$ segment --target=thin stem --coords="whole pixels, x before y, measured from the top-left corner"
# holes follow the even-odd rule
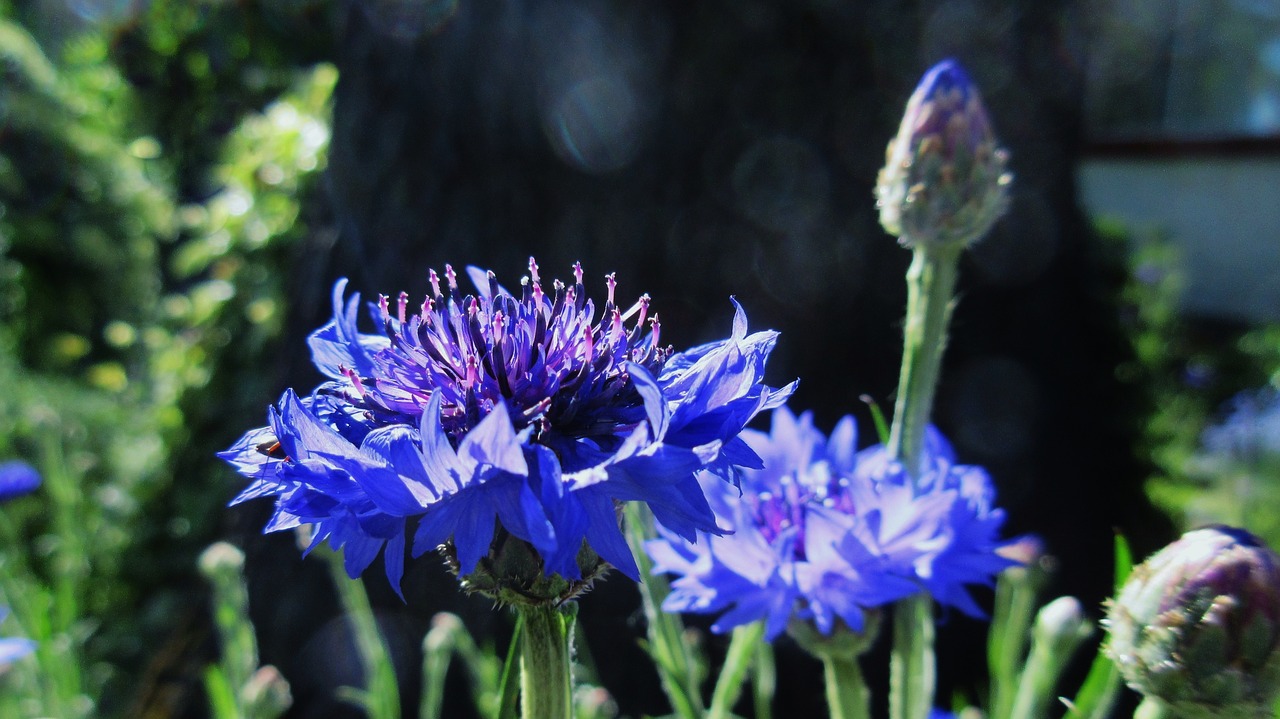
[[[739,626],[733,630],[731,640],[722,669],[713,692],[711,705],[707,714],[708,719],[727,719],[741,693],[741,687],[764,634],[764,622],[755,622],[751,624]]]
[[[380,632],[362,581],[358,579],[352,579],[346,574],[341,557],[337,552],[324,552],[334,582],[338,590],[340,601],[352,626],[357,650],[364,673],[366,686],[364,691],[350,694],[363,705],[370,719],[398,719],[401,715],[397,680],[388,648]]]
[[[523,606],[517,607],[524,620],[523,636],[521,642],[521,715],[523,719],[571,719],[573,709],[570,658],[570,639],[571,621],[559,608],[547,606]]]
[[[1024,660],[1028,638],[1035,612],[1035,602],[1042,579],[1040,571],[1033,567],[1013,567],[1002,572],[998,579],[993,616],[988,635],[988,665],[991,684],[990,719],[1013,719],[1013,704],[1018,685],[1019,668]]]
[[[904,351],[894,415],[888,448],[891,455],[902,460],[913,478],[918,477],[920,458],[933,401],[946,340],[946,331],[951,312],[961,246],[932,247],[922,242],[915,249],[912,263],[907,273],[908,302],[904,328]]]
[[[755,715],[755,719],[772,719],[772,702],[776,688],[776,665],[772,645],[767,642],[761,642],[758,647],[753,668],[752,684]]]
[[[856,656],[825,655],[823,659],[826,695],[830,719],[868,719],[870,715],[868,706],[869,694]]]
[[[893,643],[890,666],[890,714],[893,719],[925,719],[930,713],[936,684],[934,647],[934,630],[931,595],[921,594],[899,601],[895,606],[893,614]]]
[[[700,682],[695,662],[684,639],[684,626],[678,615],[661,611],[661,605],[671,591],[665,577],[652,575],[652,563],[644,549],[644,542],[655,535],[651,512],[640,502],[627,502],[625,508],[626,539],[636,559],[642,580],[639,585],[647,626],[648,652],[656,664],[663,689],[675,712],[683,719],[700,719],[705,713],[698,687]]]
[[[919,479],[921,457],[945,345],[962,244],[936,246],[922,241],[916,245],[912,263],[907,274],[908,302],[904,328],[904,349],[898,393],[888,447],[891,456],[902,461],[913,482]],[[931,596],[924,594],[900,601],[894,612],[894,643],[891,656],[890,712],[892,719],[926,719],[931,709],[935,690],[934,633]]]

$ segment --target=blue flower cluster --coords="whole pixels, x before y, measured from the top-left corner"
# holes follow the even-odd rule
[[[783,404],[795,387],[771,388],[761,383],[766,361],[777,339],[775,331],[748,333],[745,315],[738,305],[731,337],[677,354],[659,344],[660,325],[645,295],[627,309],[615,304],[615,277],[607,276],[607,298],[599,317],[584,288],[582,268],[575,264],[572,285],[555,280],[548,294],[532,259],[517,296],[499,285],[493,273],[467,268],[477,293],[464,296],[450,266],[442,277],[430,272],[431,295],[412,308],[405,294],[369,305],[378,333],[358,330],[359,294],[346,299],[343,280],[333,290],[334,319],[309,337],[314,364],[330,379],[304,398],[289,390],[269,412],[267,426],[250,431],[220,456],[253,481],[232,503],[263,497],[275,498],[275,511],[265,532],[314,525],[313,546],[325,540],[343,551],[346,571],[355,578],[383,551],[388,579],[399,588],[408,546],[415,557],[450,541],[462,575],[469,574],[489,551],[497,525],[535,548],[546,572],[575,580],[582,573],[576,562],[584,541],[603,559],[634,579],[639,573],[618,525],[616,502],[644,501],[668,530],[692,540],[698,532],[721,533],[695,473],[701,470],[728,479],[737,465],[761,467],[760,458],[736,436],[757,413]]]
[[[966,589],[969,584],[990,584],[998,572],[1015,563],[996,552],[1004,543],[997,537],[1005,514],[992,506],[994,488],[982,468],[956,464],[952,450],[940,433],[930,431],[920,476],[914,482],[881,444],[859,451],[853,417],[842,418],[829,438],[814,428],[809,412],[797,418],[783,407],[773,413],[771,434],[748,430],[741,435],[766,466],[742,472],[741,491],[707,476],[701,484],[729,535],[701,535],[695,545],[670,532],[646,545],[657,571],[678,575],[663,608],[668,611],[722,613],[712,628],[719,632],[764,619],[768,638],[776,637],[793,617],[811,621],[823,634],[830,634],[837,618],[856,632],[863,628],[864,611],[924,591],[941,603],[977,617],[983,614]]]

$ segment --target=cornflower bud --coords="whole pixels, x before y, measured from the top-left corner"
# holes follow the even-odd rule
[[[1191,531],[1135,568],[1116,599],[1110,605],[1106,623],[1110,636],[1106,649],[1132,688],[1163,703],[1177,716],[1192,719],[1208,718],[1245,719],[1271,716],[1271,704],[1280,688],[1280,557],[1249,532],[1224,526],[1214,526]]]
[[[983,236],[1007,207],[1007,190],[1012,178],[1006,170],[1007,153],[998,146],[979,92],[957,62],[947,59],[929,70],[914,91],[896,137],[888,144],[885,167],[880,171],[875,192],[882,226],[908,248],[921,244],[970,244]]]

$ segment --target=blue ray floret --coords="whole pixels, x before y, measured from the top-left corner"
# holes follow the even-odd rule
[[[842,418],[829,438],[814,428],[809,412],[797,418],[784,408],[774,411],[771,434],[748,430],[740,436],[763,461],[763,468],[742,471],[741,491],[706,476],[701,484],[729,535],[704,535],[695,545],[669,532],[646,545],[658,571],[677,575],[663,609],[671,612],[722,613],[712,628],[719,632],[764,619],[768,638],[776,637],[793,618],[810,621],[824,634],[831,634],[837,618],[856,632],[863,628],[865,610],[925,591],[941,603],[973,615],[982,614],[965,585],[991,583],[996,573],[1014,563],[998,554],[1003,511],[992,507],[992,485],[982,468],[956,464],[950,447],[938,432],[931,433],[920,479],[913,483],[899,462],[891,461],[882,444],[858,451],[853,417]]]
[[[290,391],[269,411],[268,426],[250,431],[221,456],[252,482],[232,503],[265,496],[275,497],[275,512],[265,531],[315,524],[314,540],[343,548],[348,574],[358,576],[383,549],[388,577],[398,587],[407,548],[416,556],[449,542],[461,574],[469,574],[489,551],[497,531],[505,531],[534,547],[546,573],[579,578],[577,559],[584,541],[604,560],[635,579],[639,572],[617,525],[616,502],[644,501],[670,530],[684,537],[721,532],[694,473],[704,469],[729,479],[736,465],[758,466],[759,458],[736,436],[758,412],[781,405],[795,387],[771,388],[762,383],[765,363],[778,335],[772,331],[747,333],[745,314],[738,304],[730,338],[678,354],[659,343],[660,325],[645,295],[628,309],[615,305],[616,278],[606,277],[607,295],[600,317],[584,289],[582,267],[575,265],[572,285],[555,281],[546,293],[533,260],[516,296],[498,284],[493,273],[467,268],[478,292],[464,296],[452,268],[428,275],[432,294],[412,308],[405,293],[368,305],[377,333],[359,330],[360,295],[346,296],[344,279],[333,287],[334,319],[308,338],[315,365],[329,379],[305,398]]]

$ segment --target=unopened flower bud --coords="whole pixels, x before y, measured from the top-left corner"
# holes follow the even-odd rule
[[[242,696],[245,706],[253,710],[253,716],[264,717],[277,717],[284,713],[293,704],[289,683],[275,666],[266,665],[257,669],[242,690]]]
[[[202,574],[211,581],[228,576],[238,578],[244,566],[245,558],[243,552],[235,546],[223,541],[219,541],[211,545],[202,552],[198,560],[198,566]]]
[[[1033,633],[1034,640],[1054,648],[1056,654],[1068,653],[1093,632],[1090,624],[1086,622],[1084,612],[1079,600],[1073,597],[1059,597],[1042,608],[1037,615]]]
[[[1110,636],[1107,649],[1131,687],[1168,705],[1177,716],[1193,719],[1207,718],[1246,719],[1271,716],[1270,706],[1280,687],[1280,557],[1254,536],[1243,530],[1218,525],[1189,532],[1135,569],[1108,611],[1107,625]]]
[[[1006,171],[1007,153],[998,146],[979,92],[963,69],[954,60],[945,60],[928,71],[911,97],[897,135],[888,145],[885,167],[881,170],[875,192],[882,226],[907,246],[922,244],[970,244],[985,235],[1007,206],[1007,189],[1012,177]]]

